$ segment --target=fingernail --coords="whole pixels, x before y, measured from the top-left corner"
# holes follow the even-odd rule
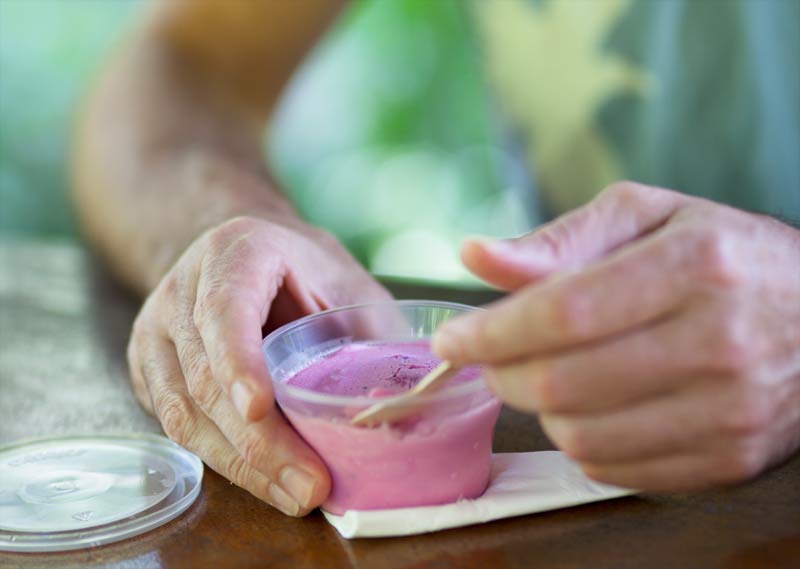
[[[491,253],[499,255],[517,254],[517,249],[512,240],[495,238],[482,236],[472,236],[466,239],[468,241],[476,244],[486,249]]]
[[[233,403],[239,414],[246,420],[248,420],[248,413],[252,398],[252,393],[248,385],[241,381],[238,381],[233,384],[230,392]]]
[[[454,361],[458,360],[459,352],[459,337],[469,330],[471,326],[471,320],[467,317],[459,317],[440,326],[433,336],[431,343],[431,348],[433,352],[443,359]]]
[[[489,238],[481,237],[468,239],[476,243],[494,255],[512,260],[523,261],[527,263],[548,264],[552,264],[555,260],[552,249],[535,239],[533,235],[517,238]]]
[[[433,335],[431,342],[431,348],[432,352],[444,360],[452,360],[453,344],[452,339],[446,331],[440,329]]]
[[[306,508],[310,507],[313,496],[314,487],[316,483],[314,477],[302,469],[292,466],[286,466],[281,471],[279,476],[280,484],[293,498],[298,503]]]
[[[279,509],[284,513],[291,516],[297,516],[300,511],[300,505],[277,484],[273,483],[269,485],[269,492],[273,506]]]

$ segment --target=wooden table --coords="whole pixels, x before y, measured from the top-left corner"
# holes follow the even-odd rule
[[[283,516],[206,468],[201,496],[187,512],[165,526],[129,540],[89,550],[56,554],[0,554],[0,567],[104,567],[127,568],[162,567],[294,567],[333,568],[467,567],[500,569],[506,567],[800,567],[800,456],[796,458],[747,485],[697,494],[638,496],[409,538],[344,541],[316,511],[302,520]],[[138,303],[115,286],[96,261],[80,247],[70,243],[0,242],[0,445],[27,437],[79,433],[160,432],[159,424],[142,412],[128,389],[124,347]],[[531,417],[504,411],[498,426],[495,451],[543,450],[553,448]],[[424,287],[392,285],[400,297],[439,298],[478,303],[489,299],[486,293],[438,290]]]

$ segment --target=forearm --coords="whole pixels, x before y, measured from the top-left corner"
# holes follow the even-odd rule
[[[261,152],[261,129],[264,117],[255,115],[214,92],[187,67],[178,64],[171,53],[151,37],[146,41],[132,40],[99,82],[80,117],[74,150],[74,201],[87,236],[125,283],[141,292],[149,292],[188,244],[208,228],[237,215],[254,215],[292,222],[296,215],[290,204],[275,188],[264,165]]]

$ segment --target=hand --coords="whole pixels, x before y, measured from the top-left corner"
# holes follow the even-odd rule
[[[290,427],[274,403],[268,373],[261,350],[262,326],[273,328],[301,316],[338,305],[390,298],[387,294],[328,233],[297,224],[291,228],[255,218],[235,218],[203,234],[185,252],[145,302],[135,322],[128,351],[132,383],[138,399],[147,410],[158,417],[168,437],[200,456],[213,470],[289,515],[303,515],[322,502],[330,490],[329,474],[319,458]]]
[[[434,351],[456,363],[480,363],[487,366],[487,383],[508,405],[538,414],[543,428],[557,446],[580,463],[586,474],[598,481],[646,490],[684,490],[745,480],[787,457],[800,446],[800,232],[775,220],[666,190],[622,182],[606,190],[591,203],[517,240],[466,242],[462,254],[469,268],[484,279],[515,292],[482,311],[447,322],[434,338]]]

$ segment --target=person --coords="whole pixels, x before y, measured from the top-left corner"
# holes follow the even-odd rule
[[[792,455],[800,444],[800,232],[787,223],[731,205],[783,207],[782,214],[796,213],[800,192],[798,126],[797,44],[785,44],[799,20],[779,11],[797,9],[795,3],[697,2],[628,3],[620,0],[590,2],[475,2],[476,35],[484,49],[488,77],[528,155],[540,196],[555,219],[519,239],[465,241],[461,257],[474,274],[511,293],[482,311],[444,324],[434,338],[434,351],[453,362],[484,364],[490,388],[510,406],[536,414],[553,442],[598,481],[654,491],[689,490],[747,480]],[[302,220],[264,166],[260,136],[283,88],[302,59],[341,10],[342,1],[265,2],[188,0],[155,4],[98,81],[81,116],[74,146],[74,199],[87,235],[121,280],[147,297],[133,326],[128,352],[132,386],[141,405],[160,420],[166,435],[200,456],[215,471],[289,515],[302,516],[325,500],[331,483],[324,465],[288,425],[274,403],[260,345],[262,332],[301,316],[335,306],[390,298],[331,234]],[[624,61],[601,48],[625,17],[641,56]],[[674,181],[707,195],[702,197],[658,187]],[[602,134],[598,126],[604,116],[618,133]],[[521,81],[528,71],[553,79]],[[631,174],[650,183],[619,181]],[[630,60],[653,64],[636,70]]]

